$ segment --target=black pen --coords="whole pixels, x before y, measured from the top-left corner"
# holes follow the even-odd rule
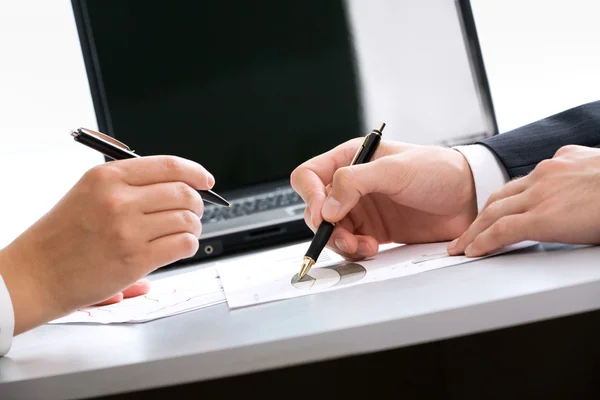
[[[311,268],[316,262],[321,252],[329,240],[334,229],[335,225],[324,220],[320,225],[303,259],[302,266],[298,276],[298,280],[304,278]],[[381,140],[382,132],[386,124],[382,122],[379,128],[372,130],[365,138],[362,144],[357,151],[350,165],[355,165],[365,163],[370,161],[378,146]]]
[[[114,160],[128,159],[142,157],[133,151],[125,144],[109,136],[99,132],[84,128],[79,128],[70,132],[74,140],[95,150]],[[204,200],[217,205],[231,207],[231,204],[223,198],[211,190],[198,190]]]

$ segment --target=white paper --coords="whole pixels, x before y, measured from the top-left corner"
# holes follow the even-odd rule
[[[306,243],[303,247],[294,246],[279,252],[272,252],[242,259],[223,262],[216,265],[229,307],[236,308],[345,288],[362,284],[396,278],[464,263],[530,246],[537,242],[524,242],[510,246],[484,257],[470,258],[463,256],[449,256],[446,250],[449,242],[436,243],[412,245],[395,245],[382,247],[376,257],[365,261],[355,262],[346,261],[327,249],[303,280],[298,282],[297,277],[303,255],[306,249]]]
[[[51,324],[72,323],[94,323],[99,324],[122,323],[139,323],[174,315],[225,302],[225,296],[215,267],[212,267],[152,281],[150,292],[146,295],[125,299],[118,303],[104,306],[82,308],[69,315],[50,322]]]

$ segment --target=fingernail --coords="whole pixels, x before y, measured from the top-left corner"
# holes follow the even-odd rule
[[[337,238],[336,240],[335,238],[335,244],[338,249],[345,253],[349,254],[350,252],[348,248],[347,244],[345,240],[341,238]]]
[[[455,247],[459,239],[459,238],[455,239],[448,245],[448,250],[453,250]]]
[[[334,219],[338,213],[341,207],[341,203],[331,196],[329,196],[326,200],[323,207],[322,212],[322,214],[323,218],[328,219]]]
[[[363,256],[367,256],[371,254],[371,249],[369,245],[365,242],[359,242],[358,245],[358,253]]]
[[[215,182],[215,181],[214,177],[210,174],[209,175],[207,181],[209,188],[212,188],[214,186]]]
[[[471,256],[472,252],[471,253],[472,247],[472,243],[468,245],[465,249],[464,254],[467,256]]]

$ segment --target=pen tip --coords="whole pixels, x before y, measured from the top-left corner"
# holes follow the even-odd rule
[[[309,271],[311,267],[315,264],[315,261],[311,258],[306,256],[303,260],[301,269],[298,275],[298,281],[299,281],[305,277]]]
[[[377,127],[377,131],[379,131],[381,133],[384,129],[386,125],[385,122],[381,122],[378,128]]]

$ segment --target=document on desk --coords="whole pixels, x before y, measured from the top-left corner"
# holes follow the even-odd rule
[[[349,262],[327,249],[321,253],[321,257],[306,276],[298,282],[298,274],[302,257],[306,249],[306,244],[299,246],[291,246],[280,251],[273,251],[256,256],[250,256],[217,264],[217,269],[225,292],[228,305],[231,309],[340,289],[363,284],[397,278],[469,262],[530,246],[537,242],[521,242],[484,257],[470,258],[463,256],[449,256],[446,250],[449,242],[413,245],[383,245],[375,258],[358,262]]]
[[[147,295],[125,299],[118,303],[104,306],[82,308],[69,315],[51,322],[51,324],[78,323],[110,324],[115,323],[139,323],[174,315],[225,302],[225,296],[215,267],[211,267],[151,281],[151,289]]]

